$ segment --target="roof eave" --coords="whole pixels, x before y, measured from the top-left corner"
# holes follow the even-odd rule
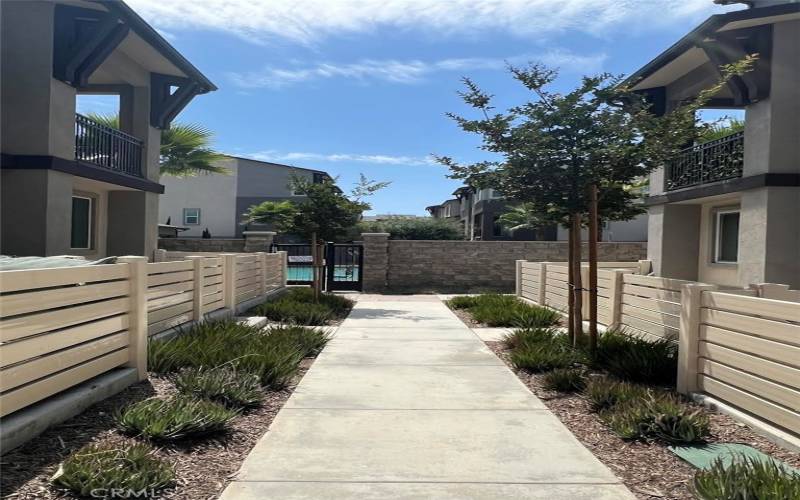
[[[667,49],[623,81],[619,86],[626,87],[633,87],[638,82],[647,78],[691,48],[696,46],[698,40],[702,40],[707,35],[732,22],[745,20],[800,12],[800,3],[790,3],[752,9],[739,10],[711,16]]]
[[[114,11],[128,22],[133,30],[190,78],[199,84],[198,95],[218,90],[215,84],[211,81],[152,27],[122,0],[88,0],[102,5],[110,10]]]

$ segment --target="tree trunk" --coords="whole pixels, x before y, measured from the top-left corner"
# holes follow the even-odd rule
[[[577,212],[573,214],[571,231],[574,233],[573,242],[573,262],[572,267],[574,287],[572,289],[572,293],[574,304],[574,329],[575,335],[573,341],[573,345],[577,346],[581,339],[583,332],[582,299],[581,259],[581,214]]]
[[[594,354],[597,348],[598,337],[597,328],[597,272],[598,228],[598,194],[597,185],[593,184],[590,188],[589,227],[589,239],[588,243],[589,251],[589,282],[588,286],[589,290],[589,319],[590,323],[589,334],[589,348],[591,353]]]
[[[569,218],[568,241],[568,261],[567,265],[568,269],[568,291],[568,336],[571,343],[574,343],[575,336],[574,321],[574,316],[575,312],[574,307],[574,295],[572,291],[575,285],[573,269],[574,261],[574,246],[573,217],[571,214]]]

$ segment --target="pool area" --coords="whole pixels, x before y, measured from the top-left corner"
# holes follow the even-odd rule
[[[289,266],[288,271],[288,281],[312,282],[312,266]],[[334,279],[337,281],[352,281],[354,282],[359,280],[358,272],[359,270],[357,266],[335,266],[334,275]]]

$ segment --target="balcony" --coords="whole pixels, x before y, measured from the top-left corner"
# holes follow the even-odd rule
[[[76,123],[75,156],[76,160],[89,163],[116,172],[142,178],[142,159],[143,141],[112,127],[100,123],[80,114],[76,114]]]
[[[743,172],[744,152],[744,132],[737,132],[730,135],[685,149],[675,158],[666,165],[664,181],[664,188],[665,192],[741,177]]]

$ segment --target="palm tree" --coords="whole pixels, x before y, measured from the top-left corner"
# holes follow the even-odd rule
[[[512,231],[522,230],[524,229],[537,230],[547,225],[537,217],[529,203],[521,203],[510,208],[509,211],[504,213],[498,217],[498,223]]]
[[[168,129],[162,130],[160,149],[160,174],[178,177],[188,177],[200,174],[222,174],[226,175],[230,173],[228,169],[216,165],[213,163],[226,157],[213,150],[210,145],[213,134],[210,130],[200,125],[174,122]],[[114,128],[119,129],[119,116],[115,114],[106,115],[90,113],[89,118],[103,125]]]

